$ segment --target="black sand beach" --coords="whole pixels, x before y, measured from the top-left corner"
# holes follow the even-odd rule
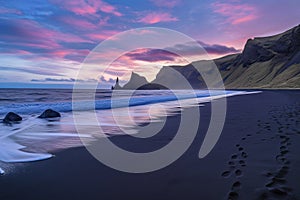
[[[56,157],[48,160],[30,163],[14,164],[13,172],[0,176],[0,200],[39,199],[48,200],[59,199],[144,199],[206,199],[300,199],[300,158],[298,154],[300,150],[300,90],[266,90],[261,93],[231,97],[227,99],[227,115],[225,125],[221,137],[212,152],[203,159],[197,158],[210,117],[210,104],[206,103],[205,107],[200,107],[201,115],[200,129],[197,136],[192,145],[182,157],[168,167],[154,172],[143,174],[132,174],[120,172],[105,166],[90,155],[85,148],[77,148],[55,153]],[[157,135],[144,141],[127,136],[118,136],[111,138],[115,143],[122,147],[138,152],[144,152],[162,147],[172,139],[172,134],[176,133],[176,125],[180,120],[179,116],[170,116],[163,130]]]

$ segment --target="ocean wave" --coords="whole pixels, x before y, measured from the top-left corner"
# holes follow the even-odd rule
[[[72,111],[72,102],[45,103],[11,104],[1,107],[1,115],[10,111],[27,114],[21,123],[10,126],[1,125],[0,134],[0,161],[9,163],[14,162],[27,162],[48,159],[52,157],[54,151],[75,147],[82,146],[82,139],[91,142],[101,137],[124,134],[125,129],[127,134],[134,134],[138,133],[138,125],[145,123],[156,122],[165,117],[178,114],[183,109],[189,107],[198,106],[202,103],[209,102],[215,99],[238,95],[253,94],[253,92],[237,91],[213,91],[211,94],[206,91],[199,91],[195,93],[186,91],[179,92],[177,96],[173,95],[169,92],[162,91],[151,95],[139,95],[131,97],[128,105],[128,98],[125,98],[125,92],[115,99],[115,105],[112,107],[111,99],[101,99],[94,102],[90,101],[82,101],[78,102],[76,109],[81,110],[80,115],[82,123],[77,123],[76,126],[81,126],[87,133],[78,135],[74,122],[74,116],[68,111]],[[38,113],[48,108],[51,108],[64,113],[60,121],[49,121],[38,118],[30,115]],[[89,110],[95,107],[97,118],[101,119],[97,124],[89,123],[85,123],[85,119],[92,113]],[[0,174],[4,174],[4,169],[0,167]],[[90,130],[98,130],[100,125],[102,130],[94,132]],[[118,111],[114,113],[112,108],[116,108]],[[164,109],[159,106],[151,106],[155,104],[161,105]],[[115,118],[121,119],[116,123]],[[130,114],[127,109],[130,106]],[[148,114],[151,109],[151,116]]]
[[[46,102],[24,103],[16,103],[5,105],[0,105],[0,115],[3,115],[9,112],[15,112],[21,114],[38,114],[49,108],[56,110],[60,112],[71,112],[73,109],[78,110],[98,110],[115,108],[136,106],[143,105],[151,104],[163,102],[180,100],[194,98],[203,98],[212,96],[244,94],[246,92],[240,91],[226,91],[225,93],[222,91],[214,91],[210,93],[207,91],[198,91],[194,93],[193,91],[180,91],[176,96],[168,92],[161,92],[152,92],[152,95],[146,93],[138,94],[135,96],[131,96],[129,100],[126,96],[127,92],[122,92],[119,96],[112,98],[105,98],[98,100],[93,101],[89,100],[84,100],[73,102],[69,101],[63,102]]]

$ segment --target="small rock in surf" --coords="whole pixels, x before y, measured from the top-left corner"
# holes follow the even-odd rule
[[[5,117],[3,120],[4,123],[7,123],[18,122],[22,121],[22,117],[15,113],[11,112],[9,112]]]
[[[38,118],[43,118],[41,119],[50,118],[56,118],[61,117],[60,113],[51,109],[48,109],[44,111]]]
[[[4,175],[5,172],[3,172],[5,171],[0,168],[0,175]]]

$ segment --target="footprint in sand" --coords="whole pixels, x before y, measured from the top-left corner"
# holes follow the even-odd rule
[[[249,155],[245,152],[242,152],[241,155],[243,158],[247,158],[248,156]]]
[[[226,199],[231,200],[237,200],[239,198],[239,194],[236,192],[231,192],[228,194],[228,198]]]
[[[281,146],[280,147],[281,152],[282,151],[287,149],[288,148],[284,145],[283,145]]]
[[[276,161],[282,164],[282,163],[286,162],[286,158],[281,154],[276,156]]]
[[[237,181],[232,184],[232,188],[230,188],[234,191],[238,190],[239,188],[240,190],[241,184],[239,181]]]
[[[245,167],[246,166],[246,162],[243,160],[239,160],[239,162],[240,166]]]
[[[241,144],[236,144],[237,152],[238,153],[233,154],[230,156],[230,160],[228,162],[228,166],[232,169],[228,171],[224,171],[222,174],[222,177],[227,178],[231,176],[232,175],[234,175],[235,179],[235,182],[231,185],[231,189],[229,192],[227,199],[230,200],[234,200],[239,199],[239,191],[241,188],[242,183],[238,180],[243,174],[243,173],[241,169],[239,169],[233,170],[238,167],[240,167],[238,166],[245,167],[246,165],[246,161],[244,160],[247,156],[247,154],[248,153],[244,152],[244,147],[241,146]]]
[[[265,189],[261,190],[263,192],[259,195],[259,199],[296,199],[292,193],[293,189],[286,185],[287,181],[286,177],[290,170],[289,166],[291,163],[288,159],[287,155],[290,153],[289,147],[291,144],[291,140],[290,135],[294,135],[298,129],[292,129],[293,125],[298,126],[295,120],[289,118],[297,118],[299,117],[289,110],[290,108],[286,107],[283,111],[280,107],[280,114],[278,110],[276,115],[273,120],[277,124],[277,128],[278,132],[277,137],[281,146],[279,148],[280,154],[276,156],[276,160],[278,161],[280,165],[277,171],[272,172],[268,172],[264,174],[268,179],[265,185]],[[284,123],[279,122],[279,120],[283,120],[284,118],[286,122]]]
[[[229,171],[224,171],[221,175],[222,177],[227,178],[231,175],[231,172]]]
[[[242,176],[242,171],[238,169],[238,170],[235,171],[235,175],[238,177]]]
[[[235,162],[233,161],[229,161],[228,164],[230,167],[234,167],[235,166]]]
[[[287,154],[289,151],[287,150],[282,150],[281,153],[283,155]]]
[[[286,197],[288,194],[287,192],[282,189],[278,188],[274,188],[269,190],[271,194],[275,195],[273,196],[278,196],[284,198],[282,197]]]
[[[282,166],[279,170],[275,175],[274,177],[277,178],[283,178],[287,175],[289,171],[289,167],[287,166]]]

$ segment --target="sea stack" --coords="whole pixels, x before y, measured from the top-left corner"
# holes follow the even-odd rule
[[[120,89],[127,90],[152,90],[169,89],[158,83],[149,83],[145,77],[133,72],[132,72],[129,80],[122,88],[119,84],[119,79],[117,78],[115,86],[112,86],[112,90],[116,89],[117,90],[122,90]]]
[[[114,90],[118,90],[122,89],[122,88],[119,83],[119,78],[117,77],[115,86],[111,86],[113,87],[110,89]]]
[[[15,113],[11,112],[9,112],[5,117],[3,120],[4,123],[7,123],[18,122],[22,121],[22,117]]]
[[[51,109],[48,109],[44,111],[38,118],[46,119],[47,118],[56,118],[61,117],[60,113]]]

